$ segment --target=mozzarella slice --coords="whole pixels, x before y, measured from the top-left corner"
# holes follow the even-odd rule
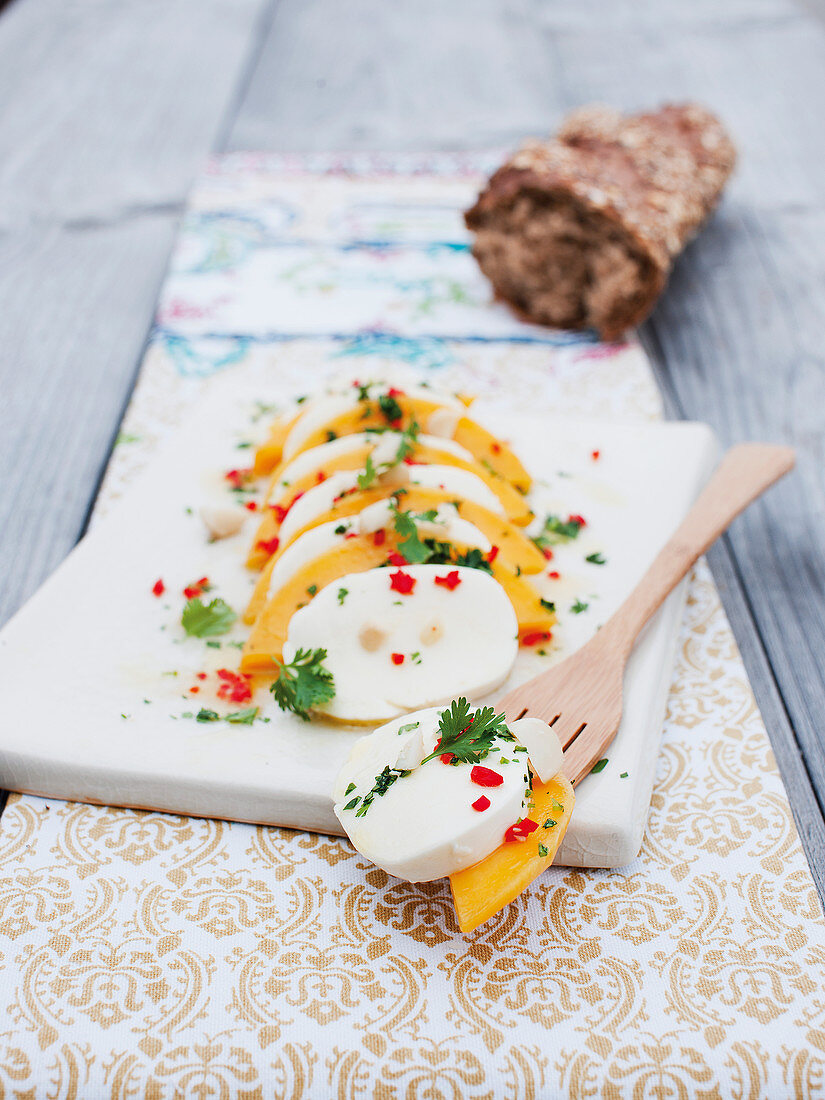
[[[543,783],[547,782],[561,771],[563,760],[563,752],[561,744],[553,730],[547,723],[533,717],[525,717],[509,723],[509,728],[516,738],[527,750],[532,767]]]
[[[285,661],[291,661],[298,649],[327,649],[325,664],[334,677],[336,694],[322,712],[343,721],[370,722],[385,720],[415,708],[441,703],[463,694],[470,698],[491,692],[507,678],[518,653],[517,620],[510,600],[502,587],[486,572],[463,567],[412,564],[399,571],[416,582],[408,594],[398,591],[397,570],[391,567],[345,575],[319,591],[311,602],[291,616],[284,651]],[[460,582],[453,587],[436,581],[449,575]]]
[[[340,437],[298,453],[284,468],[273,490],[272,501],[276,504],[294,483],[307,476],[323,470],[324,466],[340,456],[350,454],[368,445],[374,448],[381,445],[391,451],[390,457],[394,457],[400,445],[401,433],[389,431],[380,433],[357,433]],[[471,453],[453,440],[424,434],[417,437],[420,444],[440,451],[466,462],[476,461]]]
[[[315,559],[341,543],[353,528],[353,519],[348,519],[340,522],[330,522],[308,530],[293,544],[287,547],[274,564],[270,577],[267,594],[267,600],[271,599],[307,562]]]
[[[283,450],[284,458],[288,460],[298,452],[305,441],[321,428],[359,405],[359,387],[352,385],[343,391],[324,394],[311,402],[289,432],[285,441]],[[464,408],[459,400],[455,397],[418,386],[404,387],[404,395],[409,398],[417,398],[463,414]],[[376,384],[371,387],[370,396],[376,400],[380,394],[387,391],[387,384]]]
[[[306,491],[292,506],[286,515],[279,530],[279,537],[283,545],[288,543],[296,533],[332,509],[340,495],[358,488],[358,471],[341,471],[332,474],[321,483]],[[470,472],[456,467],[437,465],[415,465],[401,468],[409,472],[409,484],[444,490],[457,498],[475,502],[500,515],[504,513],[498,499],[479,477]]]
[[[480,763],[502,777],[500,786],[482,787],[472,780],[473,764],[445,765],[439,757],[420,763],[433,749],[439,736],[440,708],[428,708],[398,717],[357,742],[337,778],[334,791],[335,812],[356,849],[389,874],[412,881],[427,881],[449,875],[481,860],[501,844],[507,829],[526,814],[529,776],[524,754],[513,740],[499,739]],[[376,780],[385,793],[374,793],[365,810],[363,799],[376,789]],[[482,798],[490,801],[487,809],[474,809],[472,805]],[[390,783],[377,779],[388,767]]]

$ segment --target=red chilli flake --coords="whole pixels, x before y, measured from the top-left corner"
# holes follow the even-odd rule
[[[401,653],[392,653],[391,656],[392,663],[397,666],[403,665],[405,659],[405,655]]]
[[[445,587],[452,592],[456,587],[462,583],[458,570],[454,570],[443,576],[437,576],[434,578],[435,584]]]
[[[241,488],[250,478],[253,472],[252,467],[246,468],[233,469],[226,472],[224,476],[227,481],[235,488]]]
[[[403,595],[412,594],[417,582],[415,578],[399,570],[398,572],[391,574],[391,590],[399,593]]]
[[[208,589],[210,583],[208,577],[205,576],[187,585],[183,590],[184,597],[188,600],[201,596],[206,589]]]
[[[198,672],[196,675],[198,680],[205,680],[207,677],[207,673],[203,672]]]
[[[195,685],[189,688],[190,693],[197,694],[200,690],[199,686]]]
[[[391,387],[387,392],[387,396],[392,398],[396,398],[401,396],[405,396],[405,391],[402,390],[395,387]]]
[[[480,765],[476,765],[472,768],[470,777],[472,782],[479,786],[489,788],[501,786],[504,781],[503,776],[492,769]]]
[[[499,443],[495,442],[491,445],[491,449],[494,454],[499,454],[501,451],[501,447]]]
[[[282,523],[287,513],[288,509],[278,504],[274,504],[268,506],[273,513],[275,519],[278,524]]]
[[[556,580],[560,579],[560,573],[557,571],[551,571],[547,574],[550,579]]]
[[[491,803],[489,799],[485,796],[480,796],[476,801],[471,804],[473,809],[478,812],[482,812],[488,809]]]
[[[536,631],[524,635],[521,640],[521,644],[525,646],[534,646],[543,642],[549,641],[552,637],[552,632],[548,631]]]
[[[499,553],[499,546],[494,545],[489,552],[486,557],[487,562],[491,564],[495,561]]]
[[[153,586],[151,590],[154,596],[158,597],[162,596],[165,591],[165,585],[162,579],[159,578]]]
[[[581,515],[575,514],[571,514],[568,518],[568,522],[575,523],[582,527],[586,527],[587,525],[586,521]]]
[[[359,537],[357,532],[349,532],[345,534],[344,538],[347,539],[351,539]]]
[[[598,450],[593,450],[591,454],[591,458],[595,461],[599,460],[601,452],[597,449]]]
[[[530,834],[535,831],[538,827],[537,823],[528,818],[516,823],[508,828],[505,833],[504,838],[506,842],[515,841],[525,841]]]
[[[255,501],[248,501],[245,505],[246,509],[252,512],[257,511],[258,506]]]
[[[324,471],[318,471],[316,475],[316,481],[318,484],[322,483],[326,480],[327,476]]]
[[[399,567],[403,567],[409,564],[406,560],[400,553],[394,551],[389,554],[389,564]]]
[[[249,681],[250,677],[244,674],[240,674],[224,668],[217,670],[217,676],[222,681],[217,692],[218,697],[239,704],[249,702],[253,696]]]
[[[269,556],[273,554],[278,550],[280,541],[278,537],[274,537],[267,540],[258,540],[256,546]]]
[[[373,534],[373,542],[375,546],[379,546],[383,545],[386,539],[386,530],[382,528],[377,530]]]
[[[442,763],[446,765],[452,765],[455,758],[454,754],[450,752],[446,752],[448,753],[441,754],[439,758]]]
[[[548,547],[542,548],[542,552],[546,560],[552,560],[554,556],[553,551]]]

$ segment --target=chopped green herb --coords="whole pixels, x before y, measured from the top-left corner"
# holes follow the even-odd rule
[[[556,827],[557,821],[551,818],[547,818],[544,823],[544,828],[551,828]]]
[[[378,477],[378,471],[373,463],[371,454],[368,454],[366,460],[363,473],[357,474],[357,484],[359,489],[364,490],[368,489]]]
[[[357,805],[360,800],[360,796],[356,796],[356,797],[350,800],[344,807],[345,810],[351,810]]]
[[[628,776],[628,772],[622,772],[624,773],[620,773],[620,778],[627,778]]]
[[[260,709],[256,706],[251,706],[235,712],[230,713],[225,716],[225,720],[232,724],[245,724],[252,725]]]
[[[564,811],[564,805],[554,798],[551,797],[551,805],[553,809],[562,812]]]
[[[249,449],[254,445],[249,441],[241,441],[236,444],[236,449]]]
[[[313,585],[308,586],[306,590],[309,595],[314,596],[318,590],[318,586],[315,584],[311,584]]]
[[[338,438],[338,434],[333,430],[327,428],[326,435],[327,441],[330,442]]]
[[[403,416],[403,411],[397,400],[388,395],[379,395],[378,402],[381,412],[387,421],[391,424],[401,420]]]
[[[594,764],[591,770],[592,774],[596,774],[602,771],[606,766],[608,762],[609,758],[602,758]]]
[[[369,390],[374,383],[370,382],[363,385],[358,384],[358,401],[363,402],[369,400]]]
[[[198,722],[210,722],[217,721],[219,717],[218,713],[212,709],[201,708],[195,717]]]
[[[552,613],[556,610],[554,602],[541,598],[540,603],[543,608]]]
[[[222,643],[217,641],[209,640],[205,643],[207,647],[219,649]]]
[[[586,556],[585,561],[593,564],[600,565],[606,564],[607,560],[601,552],[596,552]]]
[[[547,847],[542,843],[538,843],[538,852],[539,856],[543,858],[548,856],[549,852]]]
[[[304,403],[308,399],[308,395],[302,395],[295,399],[296,404],[300,405]]]
[[[376,796],[383,796],[396,780],[410,774],[409,770],[397,769],[392,769],[387,765],[375,779],[373,787],[362,799],[362,804],[356,812],[356,817],[360,817],[365,815]]]
[[[399,736],[405,733],[415,729],[419,727],[420,724],[417,720],[416,722],[408,723],[401,726],[397,732]]]
[[[352,793],[353,789],[354,791],[357,785],[353,782],[350,782],[347,787],[345,793],[345,797]]]
[[[507,728],[503,714],[496,714],[492,707],[479,708],[472,714],[467,698],[461,697],[440,714],[438,728],[440,737],[435,750],[421,762],[422,764],[445,753],[451,753],[456,761],[478,763],[490,750],[495,740],[499,739],[513,741],[513,737]]]
[[[191,515],[193,514],[193,510],[191,507],[187,506],[184,510],[186,515]]]
[[[125,713],[121,713],[121,715],[120,715],[122,719],[128,719],[132,716],[130,715]]]
[[[410,511],[400,511],[395,501],[391,501],[391,506],[395,530],[399,537],[398,550],[409,564],[419,564],[429,561],[431,557],[430,548],[420,539],[416,522],[434,522],[437,518],[437,512],[434,508],[422,513],[414,513]]]
[[[348,590],[342,587],[338,589],[337,597],[339,605],[343,605],[344,602],[348,594]]]
[[[226,644],[229,646],[239,649],[243,649],[245,644],[243,641],[228,641]]]
[[[574,614],[578,614],[587,610],[589,606],[589,602],[583,602],[578,597],[572,606],[571,604],[570,611]]]
[[[348,529],[348,524],[339,524],[334,530],[335,535],[342,535],[346,533]]]
[[[335,694],[334,680],[332,674],[322,665],[328,653],[323,647],[313,650],[299,649],[291,662],[287,663],[276,662],[280,670],[278,679],[271,685],[270,690],[281,709],[292,711],[307,722],[310,718],[309,711],[312,707],[331,700]]]
[[[208,605],[204,605],[200,598],[196,597],[187,601],[182,614],[181,623],[187,634],[199,637],[204,637],[228,632],[237,617],[235,611],[220,598],[213,599]]]

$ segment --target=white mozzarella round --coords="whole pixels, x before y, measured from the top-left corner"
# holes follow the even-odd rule
[[[361,449],[366,445],[373,447],[373,455],[379,443],[386,449],[390,449],[393,457],[397,453],[401,439],[401,433],[389,431],[378,433],[354,433],[323,443],[297,454],[283,469],[271,497],[273,503],[279,502],[295,482],[309,475],[323,470],[324,466],[333,460]],[[467,462],[475,461],[471,453],[453,440],[422,434],[418,438],[420,444],[440,451]]]
[[[382,568],[344,576],[325,587],[290,619],[284,653],[288,662],[299,649],[327,649],[325,664],[334,677],[336,695],[320,710],[342,721],[367,722],[386,720],[414,708],[438,704],[462,695],[472,698],[492,691],[507,678],[517,655],[517,619],[505,590],[485,571],[447,565],[409,565],[400,570],[415,581],[412,592],[404,595],[393,586],[394,567]],[[460,583],[451,589],[435,580],[456,572]]]
[[[352,385],[339,392],[326,393],[311,401],[290,430],[284,443],[283,452],[285,459],[289,459],[297,453],[308,438],[325,425],[359,405],[359,387]],[[404,397],[417,398],[463,413],[464,409],[460,401],[455,397],[418,386],[403,387]],[[387,392],[387,384],[374,384],[370,390],[370,400],[376,401],[381,394]]]
[[[551,727],[545,722],[528,716],[509,723],[509,728],[516,738],[527,750],[532,767],[542,782],[546,783],[561,771],[563,760],[563,750],[558,738]]]
[[[287,513],[278,531],[282,545],[288,543],[297,532],[333,508],[337,498],[342,494],[357,488],[358,471],[340,471],[332,474],[319,484],[308,490],[294,503]],[[501,515],[503,510],[499,500],[482,480],[474,474],[461,468],[443,465],[414,465],[402,468],[409,471],[410,484],[428,488],[442,489],[459,499],[463,499],[477,503]],[[400,507],[404,509],[403,498]]]
[[[495,787],[480,786],[472,780],[472,763],[446,764],[438,757],[421,764],[438,741],[441,708],[428,708],[401,716],[357,741],[337,778],[334,791],[335,812],[356,849],[389,874],[415,882],[441,878],[478,862],[503,843],[506,830],[525,815],[530,778],[524,754],[513,740],[499,739],[480,763],[500,775],[503,783]],[[364,800],[386,767],[398,775],[382,794],[374,794],[364,811]],[[472,807],[479,799],[490,800],[486,809]]]

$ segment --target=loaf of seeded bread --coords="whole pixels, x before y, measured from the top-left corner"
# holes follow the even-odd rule
[[[663,288],[675,258],[711,213],[735,164],[735,150],[721,123],[707,109],[692,104],[667,106],[650,113],[625,116],[605,107],[586,107],[570,115],[553,141],[529,141],[493,175],[464,220],[474,235],[473,254],[497,293],[530,321],[562,328],[594,328],[605,339],[614,339],[648,315]]]

